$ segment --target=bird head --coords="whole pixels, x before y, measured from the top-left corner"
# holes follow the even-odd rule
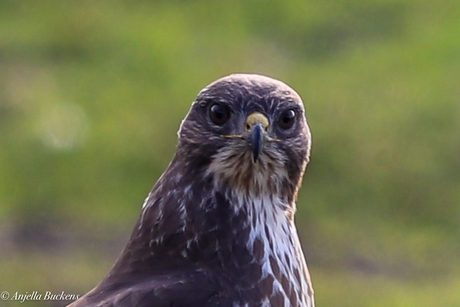
[[[277,194],[292,201],[296,194],[309,157],[311,142],[311,134],[305,118],[303,103],[299,95],[291,88],[282,82],[265,76],[244,74],[235,74],[220,79],[205,87],[198,95],[182,124],[179,133],[178,158],[182,158],[190,164],[193,171],[202,170],[206,176],[212,176],[217,184],[228,186],[242,192],[256,196],[263,194]]]

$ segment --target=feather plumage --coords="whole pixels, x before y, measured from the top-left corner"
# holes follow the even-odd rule
[[[302,102],[297,93],[282,82],[258,75],[232,75],[216,81],[201,91],[182,124],[179,133],[179,144],[174,158],[145,201],[141,215],[126,246],[113,268],[101,283],[80,299],[69,305],[73,307],[84,306],[185,306],[295,306],[314,307],[312,286],[294,222],[295,200],[309,156],[311,137],[305,118]],[[227,122],[215,124],[209,116],[210,107],[216,103],[229,113]],[[255,111],[264,115],[269,125],[264,122],[265,132],[259,124],[256,132],[244,122]],[[284,110],[293,109],[297,121],[289,128],[277,126],[277,121]],[[254,149],[246,138],[249,133],[258,133],[258,148]],[[258,158],[254,159],[251,150],[257,150]]]

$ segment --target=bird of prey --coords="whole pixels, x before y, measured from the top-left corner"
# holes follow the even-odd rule
[[[210,306],[235,307],[269,306],[282,307],[294,306],[314,307],[314,298],[310,277],[294,222],[296,196],[309,158],[311,138],[301,98],[295,91],[283,82],[262,75],[234,74],[211,83],[199,93],[178,132],[179,141],[174,158],[145,200],[141,214],[126,246],[108,275],[92,290],[69,306],[172,307]]]

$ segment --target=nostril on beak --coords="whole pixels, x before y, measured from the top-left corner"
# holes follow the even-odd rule
[[[260,124],[265,132],[268,132],[269,122],[266,116],[261,113],[257,112],[254,112],[247,117],[245,125],[246,131],[248,131],[252,129],[256,124]]]

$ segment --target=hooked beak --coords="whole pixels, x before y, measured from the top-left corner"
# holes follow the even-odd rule
[[[253,162],[256,163],[261,152],[263,148],[266,137],[266,131],[269,125],[268,120],[265,115],[260,113],[256,112],[249,115],[246,121],[246,138],[250,147],[252,151],[253,158]]]

